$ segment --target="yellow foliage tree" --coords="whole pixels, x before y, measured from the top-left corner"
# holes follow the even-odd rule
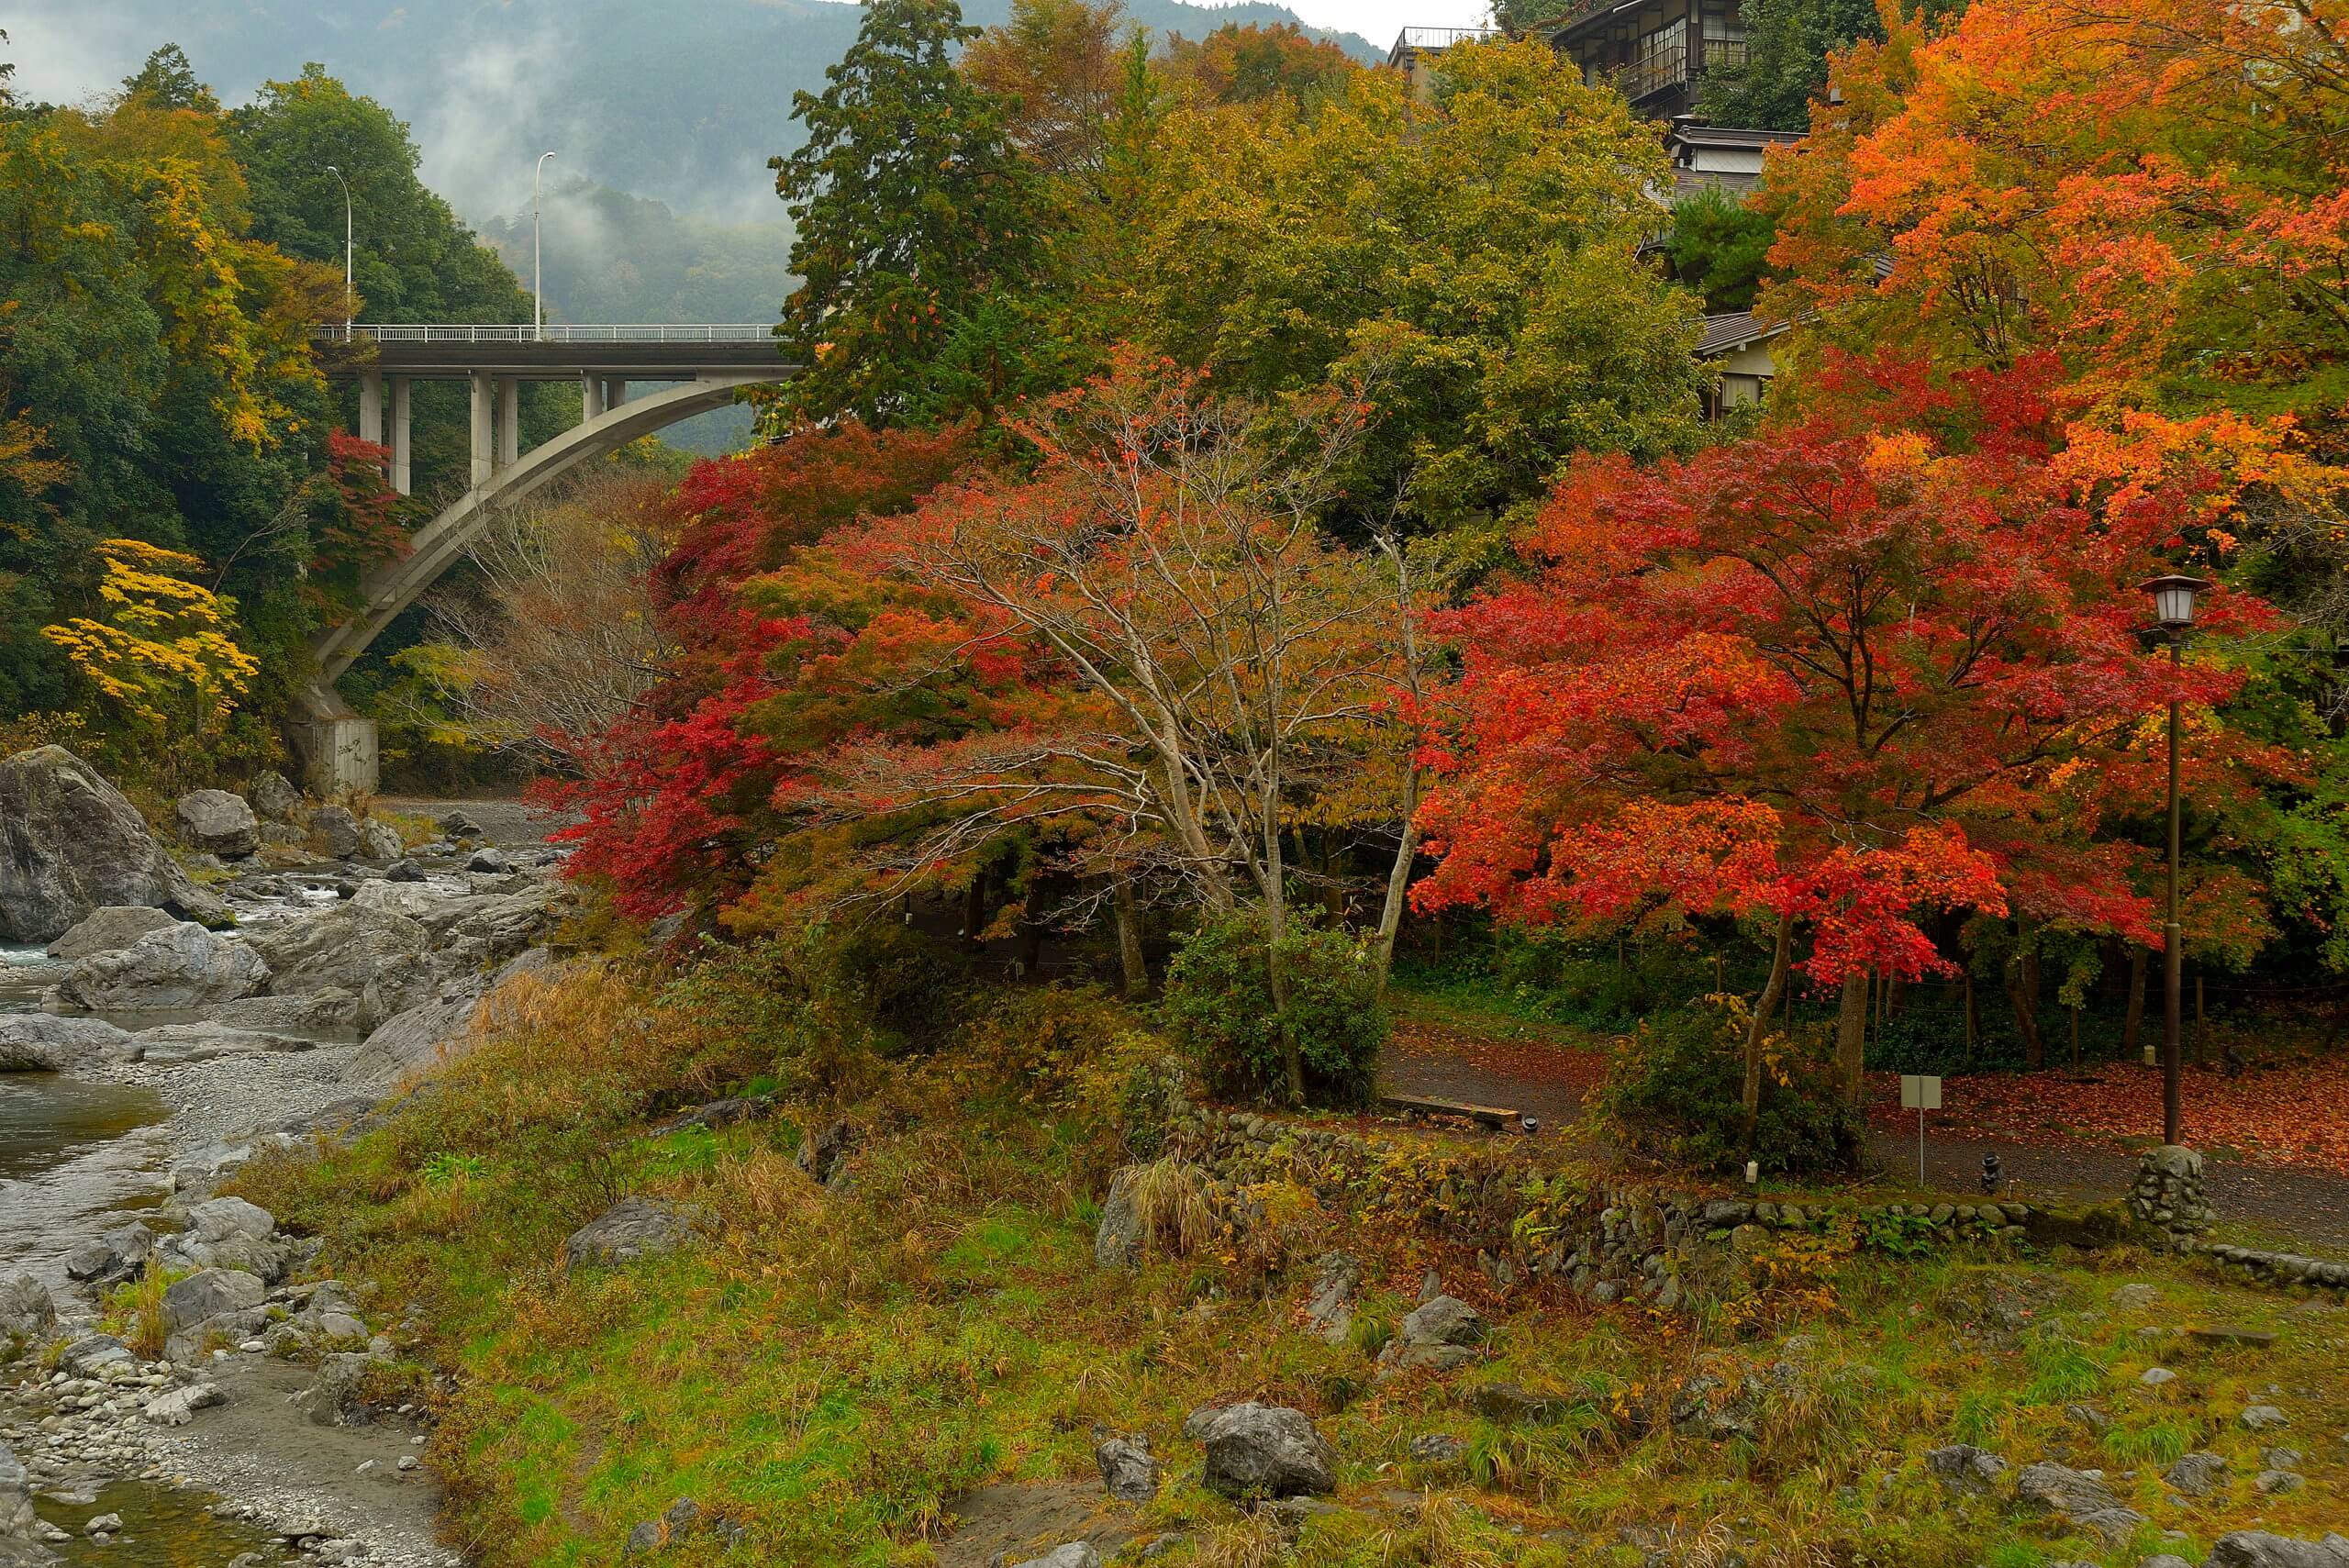
[[[103,698],[117,706],[132,723],[167,737],[176,731],[203,733],[225,718],[259,673],[259,662],[233,639],[235,602],[185,578],[204,565],[194,556],[133,539],[103,539],[95,548],[105,572],[98,592],[106,618],[75,617],[41,628]]]

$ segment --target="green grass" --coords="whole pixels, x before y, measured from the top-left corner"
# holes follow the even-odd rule
[[[983,1484],[1090,1477],[1093,1427],[1148,1433],[1170,1479],[1141,1523],[1186,1536],[1166,1564],[1609,1564],[1640,1560],[1622,1534],[1677,1546],[1690,1562],[1947,1568],[2091,1556],[2087,1546],[1990,1501],[1951,1499],[1920,1469],[1927,1448],[1966,1440],[2023,1462],[2047,1455],[2141,1473],[2116,1485],[2159,1525],[2216,1534],[2227,1507],[2171,1509],[2155,1472],[2187,1447],[2216,1446],[2249,1474],[2257,1445],[2232,1424],[2248,1393],[2275,1380],[2314,1392],[2296,1411],[2349,1406],[2344,1321],[2142,1255],[1827,1257],[1801,1292],[1742,1316],[1661,1317],[1541,1292],[1495,1299],[1468,1257],[1411,1234],[1369,1233],[1332,1213],[1289,1218],[1271,1258],[1262,1238],[1214,1237],[1123,1274],[1093,1264],[1095,1205],[1117,1162],[1115,1061],[1042,1069],[1002,1058],[902,1063],[860,1099],[792,1108],[784,1119],[645,1140],[640,1131],[679,1102],[679,1066],[646,1043],[670,1039],[673,1018],[637,1028],[649,997],[609,978],[532,995],[451,1079],[451,1091],[322,1162],[266,1162],[243,1178],[248,1195],[331,1242],[325,1266],[416,1303],[430,1323],[431,1354],[458,1379],[433,1446],[456,1537],[486,1563],[610,1563],[630,1528],[682,1495],[751,1529],[754,1561],[915,1567],[953,1559],[938,1533],[949,1500]],[[1194,1485],[1198,1455],[1179,1429],[1196,1405],[1245,1396],[1307,1408],[1341,1455],[1341,1507],[1286,1543]],[[562,1238],[627,1191],[692,1200],[723,1221],[696,1249],[619,1269],[563,1271]],[[1431,1265],[1494,1325],[1480,1363],[1444,1378],[1378,1379],[1375,1358]],[[2150,1352],[2110,1292],[2139,1278],[2222,1318],[2279,1329],[2273,1351],[2159,1346],[2181,1378],[2157,1398],[2134,1382]],[[1341,1243],[1364,1260],[1366,1289],[1347,1343],[1330,1347],[1298,1328],[1320,1251]],[[1750,1435],[1716,1442],[1673,1430],[1673,1396],[1698,1373],[1750,1389]],[[2314,1535],[2347,1466],[2311,1435],[2306,1490],[2260,1504],[2264,1528]],[[791,1165],[800,1129],[845,1113],[861,1133],[845,1190],[818,1190]],[[1465,1407],[1465,1388],[1505,1379],[1559,1401],[1550,1425],[1497,1426]],[[680,1044],[701,1087],[739,1085],[773,1063]],[[1441,1430],[1468,1444],[1457,1461],[1410,1461],[1410,1440]],[[2024,1328],[1999,1329],[1982,1303],[2021,1290],[2033,1305]],[[718,1562],[714,1537],[674,1543],[663,1562]],[[2114,1423],[2100,1440],[2064,1410],[2095,1403]],[[1392,1505],[1397,1488],[1429,1495],[1425,1510]]]

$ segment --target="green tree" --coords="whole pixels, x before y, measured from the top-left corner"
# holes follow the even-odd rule
[[[1633,259],[1664,215],[1648,193],[1667,179],[1660,145],[1612,91],[1587,88],[1544,44],[1461,45],[1447,54],[1441,103],[1419,104],[1393,73],[1355,72],[1341,95],[1314,110],[1277,99],[1253,107],[1188,106],[1167,117],[1153,161],[1135,316],[1153,345],[1233,391],[1265,399],[1334,384],[1363,388],[1371,427],[1345,482],[1355,517],[1382,522],[1397,500],[1419,526],[1443,528],[1499,513],[1539,494],[1564,459],[1580,449],[1655,455],[1697,442],[1706,372],[1692,360],[1698,304]]]
[[[289,253],[342,269],[345,235],[345,189],[330,168],[348,182],[354,240],[354,289],[359,319],[378,322],[522,322],[530,319],[530,298],[508,268],[417,175],[420,154],[406,125],[374,99],[354,94],[314,62],[293,80],[266,82],[251,103],[228,116],[229,143],[250,183],[253,234]],[[412,403],[413,470],[417,495],[434,497],[461,491],[468,481],[468,392],[460,383],[418,383]],[[569,385],[526,383],[520,393],[523,445],[548,439],[578,418],[579,398]],[[338,416],[347,428],[356,421],[356,394],[345,387]],[[340,300],[327,319],[340,318]]]
[[[1861,40],[1882,42],[1887,36],[1876,0],[1742,0],[1747,54],[1742,69],[1709,69],[1698,90],[1698,112],[1705,120],[1720,125],[1793,130],[1809,129],[1810,102],[1827,88],[1829,58]],[[1927,21],[1937,21],[1963,10],[1965,0],[1923,0],[1922,13]]]
[[[1776,231],[1768,215],[1753,210],[1720,187],[1708,186],[1675,201],[1664,247],[1677,279],[1704,296],[1709,315],[1746,310],[1752,306]]]
[[[955,68],[952,50],[974,37],[953,0],[872,0],[854,44],[829,72],[823,95],[796,94],[792,113],[807,127],[807,141],[796,153],[769,161],[797,228],[791,262],[804,283],[785,303],[777,334],[785,354],[805,367],[782,397],[788,424],[852,416],[876,427],[949,417],[969,406],[984,411],[1030,380],[1022,367],[1047,334],[1041,322],[980,317],[984,303],[1014,300],[1036,279],[1042,252],[1038,174],[1009,141],[998,102]],[[954,384],[941,388],[937,367],[942,350],[960,338]]]

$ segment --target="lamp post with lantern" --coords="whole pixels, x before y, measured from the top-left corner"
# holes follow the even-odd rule
[[[2153,597],[2159,631],[2166,635],[2172,657],[2173,683],[2168,709],[2168,779],[2167,800],[2168,859],[2167,902],[2165,933],[2165,1029],[2163,1053],[2164,1141],[2166,1146],[2181,1142],[2182,932],[2180,916],[2181,815],[2180,792],[2181,703],[2176,688],[2184,643],[2194,624],[2197,596],[2211,585],[2207,580],[2170,573],[2149,580],[2140,586]]]

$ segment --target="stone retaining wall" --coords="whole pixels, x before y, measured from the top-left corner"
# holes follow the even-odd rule
[[[1914,1256],[1974,1243],[2030,1241],[2096,1248],[2152,1231],[2255,1283],[2349,1289],[2349,1265],[2203,1241],[2213,1217],[2202,1193],[2202,1157],[2183,1148],[2153,1151],[2126,1204],[2071,1209],[2027,1201],[1796,1204],[1694,1193],[1624,1179],[1593,1182],[1543,1167],[1525,1146],[1497,1140],[1487,1146],[1442,1149],[1414,1140],[1376,1138],[1197,1105],[1172,1090],[1159,1103],[1163,1146],[1200,1163],[1234,1189],[1274,1179],[1308,1187],[1325,1207],[1416,1229],[1441,1241],[1476,1250],[1481,1268],[1502,1289],[1527,1278],[1561,1280],[1592,1301],[1640,1300],[1668,1310],[1694,1294],[1718,1294],[1765,1253],[1817,1236],[1897,1256]]]
[[[1759,1255],[1798,1236],[1843,1235],[1854,1245],[1910,1256],[1975,1241],[2023,1240],[2040,1229],[2094,1229],[2080,1218],[2024,1203],[1804,1205],[1695,1194],[1620,1179],[1592,1184],[1542,1167],[1523,1147],[1497,1142],[1488,1149],[1439,1150],[1410,1140],[1374,1139],[1246,1113],[1203,1107],[1174,1095],[1165,1105],[1164,1146],[1205,1165],[1221,1182],[1239,1188],[1272,1179],[1308,1186],[1326,1207],[1401,1224],[1453,1245],[1475,1249],[1486,1275],[1503,1289],[1526,1278],[1561,1280],[1595,1303],[1638,1299],[1669,1310],[1696,1294],[1716,1294]]]

